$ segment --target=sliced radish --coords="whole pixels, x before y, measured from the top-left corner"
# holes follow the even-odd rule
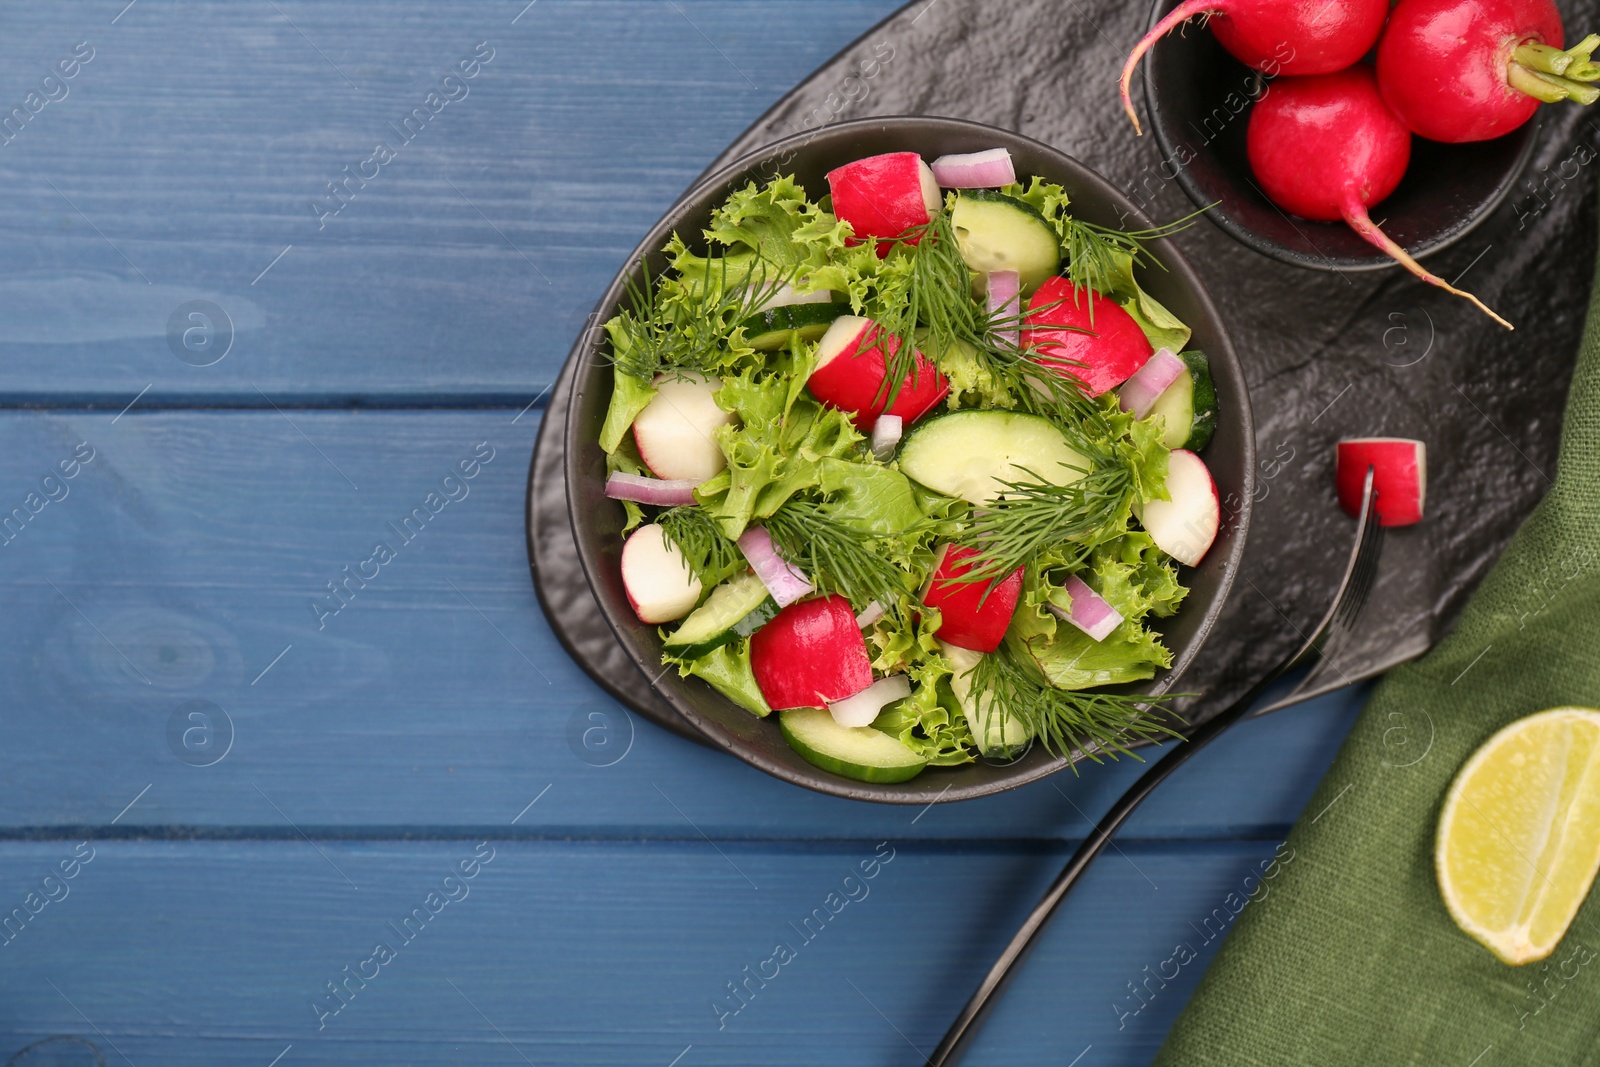
[[[939,404],[949,393],[948,383],[931,360],[917,351],[912,372],[901,382],[893,404],[884,409],[884,383],[888,373],[885,352],[896,354],[904,341],[882,331],[871,319],[849,315],[837,318],[818,343],[818,363],[807,382],[808,390],[823,403],[853,413],[853,423],[866,432],[882,414],[899,416],[904,424],[914,422]]]
[[[900,416],[887,414],[879,417],[874,424],[871,437],[871,446],[876,458],[885,461],[891,458],[903,434],[904,419]]]
[[[989,653],[998,648],[1013,617],[1022,587],[1023,572],[1020,567],[992,588],[987,581],[958,582],[953,580],[965,574],[981,554],[977,550],[946,544],[939,550],[933,571],[921,595],[923,605],[940,610],[941,617],[937,635],[941,641],[977,652]]]
[[[1063,277],[1053,277],[1040,286],[1031,298],[1022,336],[1023,348],[1035,350],[1031,357],[1063,378],[1077,378],[1090,396],[1097,396],[1125,382],[1147,362],[1153,353],[1152,345],[1136,321],[1116,303],[1086,287],[1077,286]]]
[[[1003,147],[974,153],[944,155],[935,160],[930,169],[940,187],[953,189],[996,188],[1016,183],[1016,173],[1009,151]]]
[[[1369,467],[1374,470],[1375,505],[1381,526],[1396,526],[1414,524],[1423,518],[1426,489],[1426,445],[1418,440],[1394,438],[1366,438],[1340,441],[1337,446],[1336,485],[1341,508],[1354,517],[1359,515],[1366,474]]]
[[[760,691],[771,708],[822,707],[855,695],[874,683],[865,641],[847,599],[835,595],[791,604],[751,637],[751,668]]]
[[[879,680],[859,693],[842,701],[832,702],[827,706],[837,724],[846,727],[859,727],[870,726],[886,705],[909,697],[911,692],[909,680],[905,674],[897,674]]]
[[[1132,413],[1136,419],[1145,419],[1158,398],[1180,377],[1187,373],[1187,364],[1167,348],[1162,348],[1154,353],[1146,363],[1123,384],[1118,394],[1121,411]]]
[[[769,532],[763,527],[749,527],[736,542],[752,569],[778,605],[784,607],[813,591],[814,587],[803,573],[781,558],[772,543]]]
[[[1071,598],[1070,611],[1065,611],[1054,605],[1050,605],[1051,612],[1079,629],[1096,642],[1101,642],[1124,621],[1124,617],[1076,575],[1070,577],[1064,585],[1065,590]]]
[[[641,621],[655,625],[681,618],[694,608],[702,591],[701,583],[691,570],[679,548],[666,537],[662,527],[653,523],[642,526],[633,532],[624,544],[621,555],[620,570],[628,600]]]
[[[1013,348],[1020,347],[1021,320],[1020,299],[1020,273],[1013,270],[992,271],[986,275],[987,308],[992,318],[998,314],[1001,322],[1008,324],[995,330],[996,336]]]
[[[605,495],[610,499],[627,500],[657,506],[695,505],[694,489],[699,483],[693,480],[666,480],[614,471],[608,478],[605,487]]]
[[[927,164],[914,152],[897,152],[861,159],[827,173],[834,215],[851,225],[854,235],[850,243],[860,244],[867,238],[898,239],[909,230],[926,225],[943,204],[939,186]],[[890,245],[886,242],[878,248],[879,256],[887,255]],[[920,239],[918,235],[908,239],[911,244]]]
[[[1180,449],[1170,452],[1166,485],[1171,500],[1146,501],[1139,512],[1141,522],[1158,547],[1179,562],[1191,566],[1197,566],[1214,542],[1220,523],[1220,509],[1218,493],[1210,472],[1199,456],[1189,451]]]
[[[865,629],[873,625],[886,614],[886,608],[881,602],[874,600],[855,617],[859,629]]]
[[[678,377],[659,375],[655,380],[656,395],[634,420],[632,429],[641,457],[652,473],[665,480],[686,480],[698,485],[719,473],[726,466],[726,459],[714,436],[716,430],[733,422],[736,416],[719,408],[713,396],[721,387],[721,381],[697,375]]]

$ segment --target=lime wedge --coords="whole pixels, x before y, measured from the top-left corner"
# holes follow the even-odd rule
[[[1520,965],[1545,959],[1562,939],[1600,871],[1600,711],[1571,707],[1548,710],[1520,720],[1499,731],[1468,760],[1453,782],[1440,816],[1435,853],[1436,871],[1443,900],[1456,924],[1507,964]]]

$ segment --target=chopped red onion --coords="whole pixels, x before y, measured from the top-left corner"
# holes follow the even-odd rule
[[[1138,419],[1145,418],[1160,395],[1188,370],[1184,361],[1165,347],[1156,351],[1144,365],[1122,385],[1118,393],[1121,410],[1132,413]]]
[[[955,189],[980,188],[995,188],[1016,183],[1016,173],[1009,151],[1003,147],[974,153],[945,155],[934,161],[930,167],[940,187]]]
[[[1049,608],[1055,615],[1077,627],[1096,642],[1101,642],[1123,622],[1123,616],[1106,601],[1092,590],[1077,576],[1071,576],[1063,587],[1071,598],[1071,611],[1064,611],[1052,603]]]
[[[813,591],[814,587],[804,575],[779,556],[766,529],[758,526],[748,528],[738,540],[737,544],[751,566],[779,607],[785,607]]]
[[[878,459],[886,461],[891,457],[903,434],[903,417],[894,415],[882,415],[875,421],[872,433],[871,447]]]
[[[886,614],[886,608],[881,602],[874,600],[856,616],[856,621],[859,628],[865,629],[873,625]]]
[[[608,478],[605,487],[605,495],[609,498],[665,507],[697,504],[693,493],[697,483],[692,480],[666,480],[614,471]]]
[[[837,724],[844,727],[869,727],[885,706],[893,702],[910,696],[910,684],[906,675],[897,674],[879,680],[855,695],[828,705],[829,710]]]
[[[1018,271],[995,271],[988,273],[986,282],[988,310],[992,319],[998,313],[1001,321],[1008,324],[994,331],[997,336],[1014,348],[1020,348],[1021,316],[1020,291],[1020,277]]]

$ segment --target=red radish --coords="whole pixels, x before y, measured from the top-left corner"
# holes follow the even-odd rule
[[[1186,363],[1166,348],[1162,348],[1154,353],[1144,366],[1124,383],[1118,394],[1119,406],[1122,411],[1132,413],[1136,419],[1144,419],[1159,397],[1180,377],[1188,373]]]
[[[849,728],[870,726],[887,704],[910,697],[911,691],[908,677],[903,674],[896,674],[879,680],[859,693],[844,700],[829,703],[829,710],[838,725]]]
[[[1368,208],[1386,198],[1400,183],[1410,157],[1410,131],[1384,103],[1371,67],[1360,65],[1342,71],[1312,77],[1279,79],[1253,109],[1247,132],[1247,152],[1251,166],[1266,196],[1285,211],[1315,221],[1345,220],[1358,234],[1396,260],[1419,279],[1467,299],[1508,329],[1513,327],[1471,294],[1456,288],[1424,269],[1370,219]]]
[[[1414,133],[1432,140],[1457,143],[1496,138],[1527,123],[1541,103],[1570,99],[1586,104],[1600,98],[1600,90],[1586,83],[1600,79],[1600,67],[1590,60],[1600,38],[1591,37],[1563,52],[1563,25],[1553,0],[1404,0],[1395,7],[1377,51],[1378,83],[1387,104]]]
[[[620,569],[628,601],[642,622],[658,624],[681,618],[694,608],[703,588],[677,546],[667,538],[662,527],[652,523],[640,527],[629,536],[622,549]]]
[[[670,481],[620,472],[613,472],[608,478],[605,487],[605,495],[610,499],[627,500],[657,506],[695,505],[694,489],[699,483],[692,480]]]
[[[1124,616],[1097,594],[1075,574],[1064,583],[1064,589],[1071,598],[1071,610],[1064,611],[1053,604],[1049,605],[1050,611],[1058,617],[1070,623],[1096,642],[1103,642],[1124,620]]]
[[[1078,378],[1089,396],[1099,395],[1127,380],[1151,358],[1154,349],[1138,323],[1113,301],[1061,277],[1052,278],[1039,287],[1031,297],[1021,336],[1022,348],[1030,351],[1030,356],[1064,378]]]
[[[1180,449],[1170,453],[1166,485],[1170,500],[1154,500],[1143,503],[1138,510],[1139,520],[1158,546],[1181,564],[1197,566],[1213,544],[1220,525],[1220,510],[1218,493],[1210,472],[1200,457],[1191,451]]]
[[[790,604],[751,637],[751,667],[758,686],[768,705],[777,710],[796,707],[821,707],[853,696],[872,685],[873,679],[865,642],[847,599],[835,595]]]
[[[1368,468],[1374,470],[1375,508],[1382,526],[1396,526],[1414,524],[1423,518],[1426,488],[1426,447],[1422,441],[1396,438],[1365,438],[1340,441],[1337,446],[1335,482],[1341,507],[1354,518],[1359,516]]]
[[[941,641],[977,652],[990,653],[999,647],[1014,614],[1021,591],[1023,572],[1020,567],[992,588],[988,581],[954,582],[969,570],[980,553],[973,549],[946,544],[941,549],[921,598],[923,605],[940,610],[941,620],[936,634]]]
[[[944,400],[949,391],[948,383],[931,360],[917,351],[912,372],[901,382],[893,403],[885,408],[886,352],[892,357],[903,343],[900,338],[882,332],[872,320],[856,316],[840,316],[830,327],[818,344],[818,364],[806,384],[814,397],[826,404],[853,413],[853,423],[867,433],[881,415],[900,416],[903,425],[917,420]]]
[[[634,420],[632,431],[642,459],[656,477],[668,480],[688,480],[698,485],[725,469],[726,459],[714,435],[717,429],[734,421],[735,416],[717,406],[713,395],[721,388],[721,381],[687,373],[680,376],[658,375],[654,382],[656,394]]]
[[[1312,75],[1339,71],[1359,61],[1377,42],[1389,12],[1389,0],[1187,0],[1176,7],[1141,39],[1127,58],[1120,78],[1123,107],[1139,133],[1143,133],[1130,96],[1131,79],[1138,62],[1157,40],[1191,18],[1205,15],[1218,41],[1239,61],[1271,75]]]
[[[855,236],[850,243],[859,244],[866,238],[898,239],[910,230],[927,224],[943,203],[938,184],[930,169],[916,152],[897,152],[861,159],[831,171],[826,175],[830,188],[833,212],[837,218],[850,224]],[[891,245],[887,242],[878,247],[879,256],[886,256]],[[908,238],[909,243],[916,244],[918,237]]]
[[[757,526],[746,529],[737,541],[738,546],[769,594],[780,607],[785,607],[813,591],[814,587],[804,574],[780,556],[773,545],[770,534],[764,527]]]

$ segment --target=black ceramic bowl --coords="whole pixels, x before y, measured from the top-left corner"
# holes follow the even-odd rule
[[[1153,128],[1164,160],[1161,170],[1135,182],[1136,194],[1174,178],[1198,207],[1215,204],[1205,215],[1230,235],[1253,250],[1293,265],[1325,270],[1364,271],[1397,266],[1394,261],[1359,237],[1343,222],[1314,222],[1287,215],[1263,196],[1249,167],[1245,145],[1251,105],[1271,83],[1230,56],[1198,20],[1160,40],[1143,59],[1147,125]],[[1391,196],[1371,209],[1372,216],[1396,242],[1418,257],[1441,250],[1463,237],[1495,210],[1513,188],[1535,148],[1537,122],[1531,122],[1499,139],[1463,145],[1446,145],[1413,137],[1412,157],[1405,177]],[[1151,27],[1175,7],[1180,0],[1156,0]]]
[[[567,497],[580,560],[603,614],[624,648],[664,698],[714,745],[779,778],[832,795],[883,802],[925,804],[937,799],[953,801],[997,793],[1040,778],[1068,765],[1036,747],[1021,759],[1002,765],[979,762],[955,768],[930,768],[905,784],[867,784],[840,777],[810,765],[787,745],[774,718],[757,719],[701,682],[662,668],[658,630],[637,620],[626,599],[619,568],[624,510],[604,496],[605,458],[597,440],[612,389],[612,375],[599,331],[588,331],[568,357],[578,362],[565,429]],[[646,236],[598,304],[594,321],[606,321],[616,312],[630,276],[639,281],[641,255],[654,276],[665,267],[659,250],[675,230],[696,246],[712,210],[736,187],[791,172],[814,199],[827,193],[825,172],[858,158],[890,151],[919,151],[925,158],[1002,146],[1011,150],[1019,175],[1038,175],[1065,186],[1078,216],[1105,225],[1149,224],[1131,203],[1092,170],[1045,145],[1000,129],[951,119],[906,117],[851,121],[779,142],[708,176],[687,193]],[[1205,454],[1223,498],[1233,508],[1214,547],[1200,567],[1183,575],[1191,591],[1182,609],[1163,626],[1175,667],[1144,687],[1146,692],[1166,691],[1199,650],[1223,606],[1243,550],[1253,488],[1254,430],[1244,377],[1221,320],[1197,277],[1170,242],[1154,248],[1168,269],[1142,273],[1140,284],[1194,329],[1193,344],[1209,354],[1221,413],[1219,430]]]

